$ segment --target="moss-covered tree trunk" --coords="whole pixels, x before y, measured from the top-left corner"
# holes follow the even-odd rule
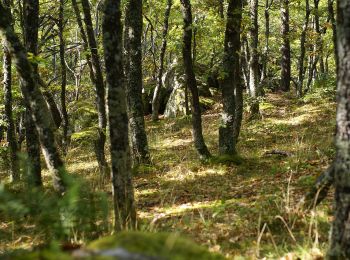
[[[12,107],[13,102],[12,95],[12,72],[11,65],[12,63],[11,56],[8,50],[4,46],[3,66],[4,100],[5,111],[4,118],[7,128],[7,138],[9,155],[10,173],[11,181],[18,181],[20,177],[19,167],[17,154],[18,150],[17,145],[15,131],[15,127],[13,118]]]
[[[281,74],[280,89],[283,91],[289,91],[290,89],[291,73],[291,57],[289,33],[290,29],[289,22],[289,0],[281,0],[281,25],[282,23],[281,31],[282,41],[283,41],[281,49],[281,55],[282,53],[281,62]]]
[[[234,130],[236,109],[235,99],[235,92],[240,86],[240,61],[239,63],[240,56],[239,54],[241,46],[240,41],[240,33],[242,13],[242,4],[240,0],[230,0],[229,3],[227,13],[227,19],[225,36],[224,57],[223,64],[224,76],[221,87],[222,89],[222,99],[223,109],[221,123],[219,129],[219,150],[221,154],[225,154],[232,155],[236,153],[235,128]]]
[[[147,137],[145,129],[144,113],[142,97],[143,80],[142,77],[142,48],[141,43],[143,23],[142,14],[142,0],[128,0],[126,5],[125,34],[125,49],[126,57],[125,62],[127,62],[126,67],[126,88],[128,111],[130,131],[131,147],[132,155],[134,163],[138,164],[141,163],[148,163],[150,158],[149,153]]]
[[[89,47],[91,55],[91,63],[93,71],[95,81],[96,97],[97,108],[98,112],[99,130],[98,138],[95,142],[95,151],[101,174],[106,175],[109,173],[109,168],[106,160],[105,151],[106,136],[107,118],[106,111],[105,92],[106,94],[105,87],[103,77],[98,48],[94,33],[91,15],[90,5],[88,0],[81,0],[84,16],[84,21],[86,29],[86,33]]]
[[[152,118],[153,122],[158,120],[160,104],[160,100],[162,84],[162,80],[164,68],[164,60],[166,51],[167,43],[167,38],[169,27],[169,20],[171,9],[173,2],[172,0],[167,0],[167,6],[165,11],[163,28],[162,37],[162,44],[160,53],[159,68],[157,79],[157,83],[156,87],[154,91],[152,102]]]
[[[26,118],[25,124],[26,132],[25,130],[26,138],[26,147],[28,155],[28,162],[29,164],[27,168],[28,181],[32,184],[36,186],[42,185],[41,168],[40,147],[40,143],[38,134],[32,117],[30,113],[30,107],[26,106]],[[23,3],[24,10],[23,14],[24,26],[24,39],[26,50],[34,56],[38,55],[38,41],[39,19],[39,0],[25,0]],[[36,62],[32,62],[32,66],[34,74],[37,75],[38,73],[38,66]]]
[[[337,131],[335,141],[336,148],[335,171],[335,208],[334,219],[332,227],[331,243],[331,247],[328,255],[330,259],[350,259],[350,170],[350,133],[349,129],[350,115],[350,72],[349,68],[350,60],[350,37],[349,33],[350,29],[350,1],[346,0],[338,0],[337,23],[337,38],[339,65],[337,79],[337,121],[336,119]]]
[[[111,148],[110,146],[112,169],[112,181],[115,221],[115,229],[120,230],[130,228],[135,228],[136,222],[136,211],[134,203],[134,195],[132,179],[130,152],[128,137],[128,121],[126,101],[125,84],[123,72],[123,52],[122,35],[123,31],[121,21],[120,0],[105,0],[103,12],[104,14],[102,26],[103,30],[103,41],[106,72],[106,78],[108,93],[108,117],[110,129],[110,136]]]
[[[192,13],[190,0],[181,0],[183,17],[184,22],[183,45],[182,51],[186,81],[186,84],[190,90],[192,95],[191,111],[192,113],[192,127],[194,143],[196,149],[202,159],[210,158],[210,154],[205,143],[202,131],[202,123],[201,114],[197,84],[193,67],[192,52],[192,47],[191,49],[192,41]]]
[[[55,190],[62,193],[65,189],[64,175],[65,173],[64,164],[59,155],[55,142],[53,120],[46,103],[35,79],[36,77],[33,71],[32,67],[27,58],[27,54],[23,46],[14,31],[12,19],[11,11],[0,2],[0,34],[6,41],[6,46],[14,59],[14,63],[21,80],[21,89],[26,105],[30,108],[30,112],[36,127],[42,146],[43,153],[48,167],[53,177],[53,182]]]

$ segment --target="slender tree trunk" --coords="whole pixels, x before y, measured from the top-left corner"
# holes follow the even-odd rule
[[[258,69],[258,0],[250,0],[250,10],[251,26],[249,32],[249,41],[250,57],[248,67],[249,65],[249,93],[251,98],[251,102],[250,111],[252,117],[255,117],[259,115],[259,102],[258,98],[260,94],[259,86]]]
[[[14,31],[11,13],[9,9],[7,8],[0,2],[0,34],[6,41],[7,47],[14,59],[14,63],[21,79],[21,90],[26,104],[30,109],[31,115],[34,121],[42,146],[43,153],[48,167],[53,177],[53,182],[55,190],[62,193],[65,189],[65,182],[64,180],[65,170],[63,162],[55,145],[55,139],[53,129],[53,120],[41,92],[35,79],[36,77],[33,71],[32,67],[27,58],[26,52],[20,41]]]
[[[183,50],[182,48],[184,67],[186,80],[186,84],[190,90],[192,95],[192,122],[194,143],[197,150],[201,158],[205,159],[210,157],[210,154],[205,143],[204,138],[202,132],[202,123],[198,91],[197,84],[193,67],[191,41],[192,43],[192,13],[190,0],[181,0],[184,24],[183,45]]]
[[[128,70],[126,71],[127,81],[126,91],[127,97],[130,132],[132,156],[136,164],[143,163],[149,163],[150,157],[149,153],[147,137],[145,129],[144,113],[142,97],[142,90],[143,86],[142,75],[142,47],[141,43],[143,22],[142,15],[142,0],[128,0],[126,10],[126,55],[128,58],[126,59]]]
[[[305,14],[305,19],[301,35],[300,42],[300,54],[298,62],[298,81],[297,92],[299,98],[303,95],[303,85],[305,69],[305,55],[306,51],[305,47],[306,39],[306,34],[308,29],[310,13],[311,13],[309,2],[309,0],[306,0],[305,3],[306,3]]]
[[[72,0],[72,5],[75,15],[78,26],[79,27],[80,35],[83,41],[84,45],[83,49],[84,51],[87,62],[87,64],[89,68],[89,73],[91,81],[95,84],[95,77],[93,67],[92,68],[91,56],[88,50],[88,45],[89,47],[88,41],[84,28],[79,7],[76,1],[77,0]]]
[[[350,17],[349,13],[350,7],[350,1],[344,0],[337,0],[337,38],[339,65],[337,77],[337,97],[338,99],[336,127],[337,131],[335,139],[336,152],[335,165],[335,209],[331,235],[331,247],[328,255],[329,259],[350,259],[350,174],[349,170],[350,166],[350,134],[349,130],[350,112],[350,73],[349,69],[350,57],[350,39],[349,35],[350,25]]]
[[[26,138],[26,150],[27,148],[29,166],[27,167],[28,171],[28,181],[32,184],[36,186],[42,186],[41,173],[40,143],[38,134],[30,111],[30,107],[27,106],[26,109],[27,110],[25,118],[26,132],[25,130]],[[38,41],[39,19],[39,0],[25,0],[23,3],[23,17],[24,35],[26,50],[31,53],[35,56],[38,54]],[[34,75],[36,75],[35,80],[37,80],[38,70],[38,66],[36,63],[32,63]]]
[[[328,0],[328,11],[329,19],[332,25],[333,34],[332,36],[334,47],[334,56],[336,64],[336,68],[338,67],[338,63],[337,46],[337,29],[335,16],[334,11],[334,0]]]
[[[10,173],[11,181],[19,181],[20,177],[19,167],[17,154],[18,150],[16,141],[15,128],[13,119],[12,106],[12,81],[11,56],[7,49],[4,47],[3,67],[4,73],[4,99],[5,111],[4,118],[6,123],[7,129],[7,138],[9,153]]]
[[[106,70],[106,78],[108,93],[108,115],[110,130],[110,137],[111,147],[110,147],[112,167],[112,181],[115,221],[115,229],[120,230],[128,228],[135,228],[136,222],[136,211],[134,201],[134,195],[132,179],[130,152],[128,137],[128,122],[126,102],[125,85],[123,70],[122,36],[123,32],[121,21],[120,0],[106,0],[104,3],[104,14],[102,27],[103,29],[103,41]]]
[[[158,120],[160,103],[160,97],[162,85],[162,80],[164,68],[164,60],[166,51],[167,43],[167,38],[169,27],[169,20],[171,9],[173,3],[172,0],[167,0],[167,6],[165,12],[163,29],[162,36],[163,37],[162,41],[162,45],[160,53],[160,62],[157,80],[157,85],[154,91],[154,93],[152,103],[152,118],[153,122]]]
[[[324,62],[323,57],[323,46],[322,33],[320,27],[319,10],[319,6],[320,0],[314,0],[314,9],[315,25],[315,29],[317,34],[317,38],[315,48],[318,57],[319,67],[319,72],[322,74],[326,73],[325,72]]]
[[[219,150],[221,154],[225,154],[232,155],[236,154],[235,123],[236,116],[235,92],[240,86],[240,65],[239,60],[240,56],[239,54],[241,45],[240,40],[240,33],[242,14],[242,5],[241,1],[231,0],[229,2],[227,13],[227,19],[225,37],[224,57],[223,64],[224,76],[222,84],[222,97],[223,109],[221,123],[219,129]]]
[[[62,143],[62,149],[64,154],[68,153],[67,152],[68,146],[68,131],[69,123],[68,114],[66,106],[66,93],[67,77],[67,73],[65,57],[65,50],[64,29],[65,25],[64,16],[64,0],[60,0],[59,11],[58,27],[59,45],[60,60],[61,70],[61,95],[60,93],[61,106],[62,120],[63,118],[62,125],[63,130]]]
[[[289,25],[289,0],[281,0],[281,12],[282,28],[281,30],[283,41],[281,49],[282,56],[281,61],[281,79],[280,88],[282,91],[286,91],[286,92],[290,90],[291,72],[291,54],[290,47],[289,30],[290,32]]]
[[[94,33],[93,25],[92,23],[90,6],[88,0],[81,0],[82,4],[84,16],[84,22],[86,27],[86,31],[88,43],[90,49],[91,57],[91,62],[94,78],[95,87],[97,95],[96,96],[96,100],[98,113],[99,125],[99,135],[95,143],[95,150],[100,170],[100,173],[107,176],[109,170],[105,155],[106,130],[107,124],[106,106],[105,97],[105,88],[102,71],[99,54],[98,53],[98,48]]]
[[[267,75],[267,65],[269,54],[269,48],[270,28],[270,9],[272,4],[274,0],[266,0],[265,3],[265,8],[264,12],[265,18],[265,45],[264,54],[262,58],[262,67],[263,65],[260,82],[262,82],[266,79]]]

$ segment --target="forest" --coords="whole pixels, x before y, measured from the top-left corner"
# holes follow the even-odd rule
[[[0,0],[0,176],[0,259],[119,259],[124,260],[295,259],[350,259],[350,0],[344,0],[16,0]]]

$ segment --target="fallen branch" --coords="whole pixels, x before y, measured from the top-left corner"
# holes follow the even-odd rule
[[[266,156],[277,155],[285,157],[289,157],[292,156],[292,153],[286,151],[278,150],[274,150],[270,151],[265,152],[264,156],[265,155]]]

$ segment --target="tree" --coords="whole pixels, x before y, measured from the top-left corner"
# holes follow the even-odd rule
[[[132,179],[129,142],[128,141],[128,123],[125,88],[123,70],[122,35],[123,31],[121,21],[120,0],[105,0],[103,12],[104,13],[102,26],[103,30],[103,41],[106,72],[106,78],[108,93],[108,107],[109,115],[108,117],[110,129],[110,148],[112,168],[112,180],[114,207],[115,223],[115,229],[120,230],[128,228],[135,228],[136,222],[136,212],[134,202],[134,195]]]
[[[350,174],[349,170],[350,166],[350,136],[349,132],[350,110],[350,73],[349,69],[350,55],[350,40],[349,36],[350,24],[350,17],[349,13],[350,7],[350,2],[345,0],[338,0],[338,7],[337,28],[338,60],[339,64],[337,76],[337,119],[336,123],[337,129],[335,140],[336,151],[334,179],[335,189],[335,205],[334,220],[332,225],[331,244],[330,250],[328,255],[330,259],[350,259],[350,231],[349,227],[350,223]]]
[[[281,76],[280,89],[283,91],[289,91],[290,89],[291,73],[291,58],[290,47],[289,30],[290,32],[289,25],[289,0],[281,0],[281,15],[282,29],[281,27],[282,41],[283,41],[281,49],[282,56],[281,59]]]
[[[85,30],[81,29],[81,35],[87,39],[91,55],[91,66],[92,71],[93,75],[91,78],[93,77],[96,91],[96,99],[98,114],[98,122],[99,126],[98,137],[95,144],[95,151],[101,174],[107,175],[109,167],[106,161],[105,154],[106,131],[107,121],[106,109],[105,94],[105,88],[102,71],[98,50],[97,42],[96,41],[92,23],[90,5],[88,0],[83,0],[81,1],[83,9],[86,32],[87,37],[83,35]],[[76,17],[79,19],[79,16]],[[90,58],[89,54],[88,59]]]
[[[61,93],[60,98],[61,102],[62,124],[63,130],[62,147],[63,153],[66,154],[68,147],[68,133],[69,121],[68,114],[66,106],[66,93],[67,77],[67,73],[65,55],[66,50],[64,36],[65,21],[64,14],[64,0],[60,0],[59,5],[59,10],[58,27],[59,47],[59,51],[61,70]]]
[[[14,58],[14,62],[21,79],[21,89],[26,105],[30,108],[30,112],[36,127],[42,147],[43,153],[48,167],[53,177],[53,183],[55,190],[61,193],[65,191],[66,184],[64,179],[65,171],[64,164],[59,155],[59,153],[55,144],[55,138],[53,130],[53,120],[41,92],[35,79],[36,78],[31,65],[28,60],[25,49],[19,40],[14,31],[11,12],[9,8],[6,8],[0,1],[0,13],[2,14],[0,17],[0,35],[6,40],[6,46]]]
[[[9,158],[11,178],[12,181],[18,181],[20,177],[19,167],[17,154],[18,150],[17,145],[15,131],[15,127],[13,118],[12,107],[13,102],[12,101],[12,72],[11,65],[12,63],[11,56],[8,50],[4,47],[3,67],[4,71],[4,97],[5,113],[4,115],[7,128],[7,138],[9,153]]]
[[[165,12],[163,29],[162,36],[162,44],[160,54],[159,68],[157,80],[157,84],[155,89],[152,101],[152,119],[154,121],[158,121],[160,102],[160,98],[162,86],[162,80],[164,68],[164,60],[166,51],[167,43],[167,38],[169,27],[169,20],[171,9],[173,3],[172,0],[167,0],[167,6]]]
[[[240,61],[239,63],[240,56],[239,54],[241,46],[240,41],[240,34],[242,14],[242,1],[230,0],[227,12],[227,19],[225,37],[225,44],[223,65],[224,75],[225,75],[222,81],[222,96],[223,110],[221,122],[219,129],[219,149],[221,154],[227,154],[232,155],[236,153],[236,139],[234,127],[235,123],[236,106],[235,101],[235,92],[240,86]]]
[[[127,80],[126,88],[130,133],[132,156],[136,164],[143,163],[148,163],[150,159],[148,145],[147,136],[145,130],[144,113],[143,109],[142,92],[143,85],[142,72],[142,48],[141,43],[143,22],[142,15],[142,0],[128,0],[126,8],[125,30],[126,30],[125,38],[126,60],[125,58],[126,66],[126,82]]]
[[[258,71],[259,70],[258,57],[258,34],[259,30],[258,23],[258,0],[250,0],[250,13],[251,25],[249,31],[249,45],[250,57],[248,66],[249,68],[249,93],[252,100],[251,101],[250,112],[252,117],[259,116],[259,102],[258,98],[260,95]]]
[[[300,38],[300,54],[298,62],[298,74],[297,89],[297,93],[300,98],[303,94],[303,84],[305,72],[305,56],[306,50],[305,46],[306,40],[306,34],[308,29],[311,10],[310,9],[309,0],[306,0],[305,3],[306,4],[305,11],[305,19]]]
[[[29,166],[28,169],[28,176],[30,176],[29,181],[36,186],[42,186],[41,173],[40,146],[39,136],[35,127],[35,123],[32,118],[30,110],[30,107],[26,107],[25,121],[26,149],[27,149]],[[24,20],[24,39],[26,51],[32,54],[34,60],[38,53],[38,41],[39,19],[39,0],[26,0],[23,2],[24,6],[24,12],[23,16]],[[38,74],[38,64],[35,62],[31,62],[32,69],[35,75],[35,80],[39,79]]]
[[[195,75],[193,68],[192,51],[192,13],[190,0],[181,0],[182,7],[182,11],[184,23],[183,44],[182,50],[184,66],[186,80],[186,84],[189,88],[191,92],[192,96],[191,113],[192,111],[192,127],[194,143],[198,153],[201,159],[206,159],[210,157],[210,154],[205,143],[202,131],[202,123],[200,107],[198,91]]]

